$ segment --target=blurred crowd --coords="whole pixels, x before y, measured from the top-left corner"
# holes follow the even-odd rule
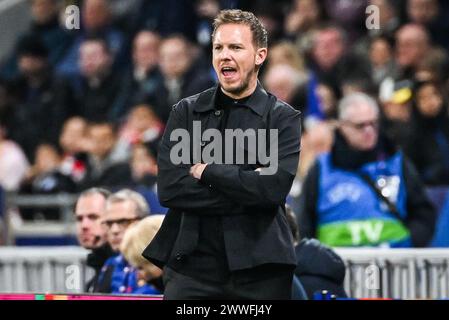
[[[413,164],[421,180],[428,186],[449,185],[449,120],[447,100],[449,92],[449,66],[448,61],[449,2],[434,0],[252,0],[149,0],[86,0],[80,1],[30,0],[32,23],[24,34],[18,35],[13,51],[0,63],[0,184],[3,189],[28,194],[44,194],[60,192],[80,192],[94,186],[118,189],[144,187],[154,190],[157,176],[157,147],[173,103],[216,84],[217,80],[211,65],[211,39],[212,21],[221,8],[239,8],[254,12],[267,28],[269,35],[269,56],[258,77],[266,89],[303,113],[303,127],[301,159],[291,194],[297,197],[306,176],[319,154],[330,151],[335,139],[334,130],[339,119],[338,104],[348,94],[363,93],[375,98],[379,106],[379,134],[400,149]],[[72,4],[79,5],[81,16],[81,29],[68,30],[65,26],[65,7]],[[366,8],[373,4],[379,11],[372,24],[367,24]]]

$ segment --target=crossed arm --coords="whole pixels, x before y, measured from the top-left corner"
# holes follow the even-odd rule
[[[298,164],[300,144],[300,113],[286,112],[280,114],[275,127],[278,128],[278,169],[276,173],[269,175],[261,175],[260,169],[254,170],[243,170],[240,166],[231,164],[208,164],[200,163],[192,165],[174,165],[170,159],[170,150],[176,142],[170,141],[170,133],[177,128],[186,128],[184,112],[182,105],[178,105],[172,110],[160,147],[158,161],[159,168],[158,181],[158,191],[161,204],[167,207],[175,209],[189,210],[199,213],[219,214],[242,213],[245,206],[266,208],[277,206],[283,203],[290,189]]]

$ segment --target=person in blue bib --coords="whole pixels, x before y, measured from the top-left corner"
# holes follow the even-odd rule
[[[435,211],[428,199],[416,169],[393,144],[379,132],[379,108],[375,100],[363,93],[353,93],[342,99],[338,107],[338,121],[336,126],[334,143],[330,152],[319,156],[306,177],[297,207],[298,223],[302,235],[319,239],[323,244],[342,247],[366,246],[405,247],[425,247],[433,236],[436,215]]]
[[[105,228],[108,243],[112,249],[116,254],[107,260],[104,264],[98,277],[98,284],[95,292],[117,294],[154,294],[153,290],[145,284],[142,286],[138,284],[138,271],[133,267],[129,263],[126,259],[120,252],[120,248],[126,230],[138,221],[146,217],[150,214],[150,209],[144,197],[138,193],[129,189],[122,189],[111,195],[106,199],[106,203],[105,214],[102,222]]]

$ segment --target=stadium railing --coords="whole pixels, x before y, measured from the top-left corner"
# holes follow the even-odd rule
[[[352,249],[338,248],[337,253],[344,259],[346,267],[345,288],[349,297],[356,298],[426,299],[449,299],[449,249]],[[92,270],[85,265],[87,251],[79,247],[66,246],[64,247],[6,247],[0,248],[0,293],[22,293],[33,292],[56,293],[82,293],[83,285],[92,275]]]

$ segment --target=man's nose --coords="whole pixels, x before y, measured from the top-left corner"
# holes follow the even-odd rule
[[[231,51],[229,49],[225,48],[224,48],[220,51],[219,56],[220,60],[231,60]]]
[[[120,228],[118,224],[117,223],[113,223],[111,227],[110,228],[111,232],[114,234],[118,234],[120,232]]]
[[[84,229],[88,229],[90,224],[88,220],[89,219],[82,219],[80,223],[81,224],[81,228]]]

